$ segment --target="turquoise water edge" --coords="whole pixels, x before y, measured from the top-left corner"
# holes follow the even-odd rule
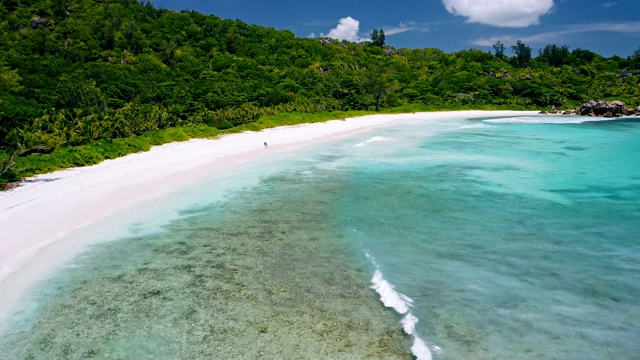
[[[165,197],[152,200],[103,221],[100,226],[123,229],[116,235],[111,233],[30,291],[23,305],[0,329],[1,359],[88,358],[118,359],[133,358],[174,359],[216,358],[391,359],[635,359],[640,352],[640,120],[632,118],[594,122],[570,116],[533,116],[444,120],[440,121],[408,120],[256,165],[237,168]]]

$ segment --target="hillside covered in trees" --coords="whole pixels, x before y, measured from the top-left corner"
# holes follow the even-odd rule
[[[621,100],[634,107],[640,105],[640,49],[630,56],[605,58],[588,50],[550,44],[536,53],[522,41],[508,48],[498,41],[491,53],[475,50],[446,53],[437,49],[396,49],[385,45],[378,35],[372,43],[354,43],[325,39],[298,39],[291,33],[189,11],[175,12],[131,0],[6,0],[0,4],[0,150],[4,160],[0,167],[3,182],[17,179],[21,173],[10,166],[15,157],[40,156],[58,149],[97,144],[108,146],[118,139],[128,139],[152,131],[180,127],[228,129],[257,121],[261,116],[297,112],[307,113],[354,110],[375,110],[417,104],[426,109],[477,108],[508,108],[573,107],[591,99]],[[116,143],[120,146],[136,146],[132,143]]]

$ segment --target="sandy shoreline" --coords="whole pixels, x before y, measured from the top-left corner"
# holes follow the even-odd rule
[[[210,173],[231,166],[264,160],[277,154],[369,130],[399,120],[437,120],[464,117],[505,116],[532,115],[536,112],[494,111],[466,111],[462,112],[449,112],[367,116],[339,121],[274,128],[261,131],[228,135],[216,140],[197,139],[155,147],[147,152],[134,154],[88,167],[63,170],[29,179],[19,187],[0,194],[0,228],[3,234],[0,244],[0,291],[3,295],[0,299],[0,318],[13,306],[22,293],[37,280],[50,273],[62,259],[43,258],[43,250],[69,234],[99,220],[128,208],[144,200],[169,193],[198,180]],[[270,145],[267,149],[262,145],[265,141]]]

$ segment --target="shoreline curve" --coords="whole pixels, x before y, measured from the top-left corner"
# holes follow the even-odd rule
[[[186,185],[194,183],[208,174],[231,167],[268,159],[280,154],[367,131],[398,121],[425,120],[443,120],[462,117],[513,116],[528,116],[538,114],[534,111],[449,111],[408,114],[373,115],[316,123],[277,127],[260,131],[225,135],[216,139],[194,139],[152,147],[150,151],[132,154],[86,167],[66,169],[26,179],[16,188],[0,193],[0,227],[3,231],[3,238],[0,242],[0,293],[7,294],[0,297],[0,321],[11,312],[27,289],[77,253],[78,249],[63,249],[66,254],[53,259],[43,259],[38,257],[42,250],[70,234],[90,224],[131,207],[145,200],[170,193]]]

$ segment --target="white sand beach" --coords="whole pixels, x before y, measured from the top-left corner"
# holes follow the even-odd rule
[[[69,169],[27,179],[22,185],[12,190],[0,193],[0,289],[0,318],[13,308],[26,289],[36,281],[46,276],[69,257],[77,253],[79,244],[65,244],[64,240],[69,234],[86,229],[87,225],[131,207],[144,200],[172,192],[196,181],[212,172],[230,166],[262,161],[277,154],[365,131],[396,121],[421,120],[442,120],[450,118],[471,117],[532,115],[536,112],[492,111],[467,111],[388,115],[375,115],[321,123],[282,127],[256,132],[226,135],[218,139],[197,139],[154,147],[149,151],[106,161],[94,166]],[[56,253],[47,253],[46,249],[57,245]],[[267,149],[262,145],[268,143]]]

